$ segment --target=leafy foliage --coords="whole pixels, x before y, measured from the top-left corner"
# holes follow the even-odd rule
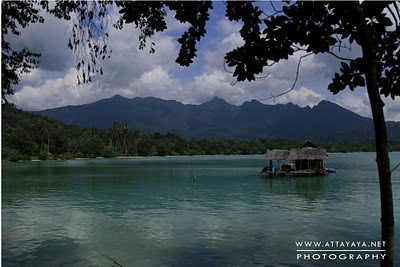
[[[193,62],[193,58],[197,56],[196,53],[196,44],[201,38],[205,36],[206,32],[205,27],[209,17],[208,10],[212,8],[212,1],[181,1],[183,2],[175,1],[165,1],[164,4],[171,10],[177,11],[176,12],[175,18],[182,23],[186,23],[187,21],[191,25],[188,30],[183,33],[181,37],[177,40],[181,45],[178,57],[176,62],[183,66],[189,66]]]
[[[30,72],[30,70],[35,68],[39,61],[40,54],[32,52],[27,48],[17,51],[12,48],[9,42],[5,41],[8,34],[19,35],[21,34],[18,27],[26,28],[31,23],[37,23],[35,22],[43,23],[44,19],[38,14],[39,10],[33,6],[38,1],[2,1],[1,6],[2,4],[2,31],[1,35],[2,43],[2,90],[2,100],[7,103],[6,95],[12,95],[15,91],[15,85],[19,84],[21,74]],[[46,7],[46,3],[42,1],[42,8]]]
[[[120,17],[113,26],[118,29],[122,29],[124,25],[133,23],[140,31],[139,40],[139,49],[145,49],[147,42],[156,32],[164,31],[167,27],[165,20],[166,13],[165,9],[167,8],[171,11],[175,11],[175,18],[182,23],[188,23],[191,25],[188,30],[184,32],[178,40],[181,46],[176,62],[183,66],[188,66],[193,62],[193,58],[197,56],[195,47],[197,42],[206,34],[205,26],[209,15],[207,10],[212,9],[212,5],[211,1],[199,1],[195,2],[185,1],[181,2],[177,1],[115,1],[115,5],[119,9]],[[50,9],[49,12],[62,19],[73,21],[72,34],[67,46],[77,54],[78,82],[83,83],[92,82],[92,75],[103,74],[101,65],[101,61],[110,56],[111,52],[108,46],[108,26],[109,10],[113,6],[114,1],[58,1],[54,8]],[[155,52],[155,43],[151,41],[150,54]]]
[[[109,36],[108,32],[109,28],[108,26],[109,6],[114,2],[110,1],[58,1],[53,9],[48,9],[48,12],[53,14],[60,19],[73,20],[72,34],[67,46],[77,54],[78,84],[83,83],[92,82],[92,75],[102,75],[103,71],[101,61],[110,56],[112,50],[109,49],[107,39]]]
[[[241,35],[245,41],[244,45],[235,49],[227,54],[225,58],[229,67],[235,67],[234,75],[239,81],[252,80],[263,71],[263,67],[271,66],[271,62],[278,62],[300,51],[304,53],[329,53],[343,61],[340,73],[336,73],[328,89],[336,94],[347,87],[351,90],[366,85],[364,76],[367,63],[362,57],[352,59],[342,58],[334,53],[346,48],[343,43],[348,41],[351,45],[354,41],[360,45],[364,42],[358,23],[351,14],[355,11],[351,1],[345,2],[304,1],[284,6],[279,14],[262,20],[266,27],[261,34],[258,26],[260,13],[256,7],[252,7],[248,2],[228,2],[227,9],[227,15],[230,20],[241,20],[243,24]],[[378,83],[381,93],[394,98],[400,95],[400,66],[399,51],[400,32],[398,22],[390,19],[387,10],[391,8],[395,9],[397,5],[390,1],[364,1],[361,6],[371,33],[378,63]],[[250,13],[254,17],[251,19],[247,18]]]
[[[240,21],[243,25],[240,32],[245,44],[227,53],[225,59],[228,66],[234,68],[233,76],[239,81],[253,81],[264,69],[299,52],[310,54],[329,53],[343,62],[340,72],[335,74],[328,89],[335,94],[347,88],[351,90],[365,86],[366,63],[364,58],[344,58],[337,53],[348,48],[345,43],[362,45],[365,41],[359,23],[359,19],[354,16],[355,10],[353,2],[321,1],[300,1],[293,3],[287,3],[273,15],[266,17],[262,10],[250,1],[227,1],[226,6],[226,17],[231,20]],[[93,74],[102,74],[101,61],[110,55],[107,44],[107,20],[112,4],[118,8],[121,17],[113,26],[122,30],[124,24],[133,24],[140,29],[139,48],[144,49],[149,39],[157,32],[164,31],[167,27],[165,18],[168,11],[174,11],[176,20],[190,25],[178,40],[180,48],[176,62],[183,66],[189,66],[197,55],[196,45],[206,33],[206,24],[209,18],[209,10],[213,8],[211,1],[182,2],[176,1],[143,2],[139,1],[83,1],[71,2],[59,1],[49,12],[62,19],[73,20],[73,33],[68,45],[74,52],[90,54],[86,56],[79,56],[77,66],[80,71],[79,82],[90,82]],[[360,5],[367,24],[375,50],[378,73],[378,84],[381,94],[394,98],[400,94],[399,38],[400,34],[398,18],[399,10],[398,5],[392,1],[365,1]],[[154,44],[151,40],[150,53],[155,53]],[[77,15],[74,21],[73,15]]]
[[[287,3],[276,14],[266,17],[262,10],[250,1],[228,1],[226,5],[226,17],[231,20],[240,21],[243,25],[240,33],[245,43],[225,55],[227,65],[234,68],[233,76],[239,81],[253,81],[265,68],[298,52],[309,53],[329,53],[343,61],[341,71],[335,74],[328,89],[335,94],[347,88],[351,90],[365,86],[366,63],[364,58],[342,58],[337,52],[347,48],[345,43],[362,45],[365,41],[360,29],[359,20],[354,17],[354,2],[320,1],[299,1],[293,4]],[[92,82],[92,76],[104,73],[100,62],[111,55],[111,51],[108,46],[110,8],[117,7],[120,17],[113,27],[121,29],[127,24],[134,24],[140,31],[139,48],[143,49],[154,34],[167,29],[165,18],[168,11],[174,11],[176,20],[190,25],[178,40],[180,48],[176,62],[183,66],[189,66],[197,55],[196,45],[206,33],[206,24],[209,19],[209,10],[213,8],[211,1],[157,1],[57,1],[55,6],[50,10],[45,2],[41,2],[44,9],[60,18],[73,21],[72,34],[68,44],[69,48],[77,53],[78,82]],[[399,12],[398,5],[393,1],[363,1],[361,7],[374,45],[378,72],[378,84],[381,94],[394,98],[400,94],[400,79],[399,52],[400,28],[397,19]],[[18,83],[18,71],[25,72],[37,65],[38,54],[25,50],[13,54],[7,43],[3,41],[3,70],[11,70],[4,72],[3,87],[3,95],[14,93],[10,85]],[[38,15],[38,9],[33,6],[34,1],[13,2],[3,1],[3,18],[2,35],[10,31],[14,34],[19,34],[16,22],[23,27],[35,22],[43,22],[43,18]],[[155,52],[155,43],[150,41],[150,54]]]

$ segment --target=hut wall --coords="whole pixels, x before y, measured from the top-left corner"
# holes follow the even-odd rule
[[[321,173],[322,175],[324,172],[323,160],[296,160],[295,162],[296,170],[306,170],[310,169],[317,173]]]

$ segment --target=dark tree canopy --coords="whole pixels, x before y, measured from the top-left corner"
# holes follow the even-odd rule
[[[354,4],[350,1],[334,1],[330,2],[318,1],[306,1],[286,6],[275,16],[262,20],[266,27],[261,33],[259,27],[261,20],[257,19],[260,13],[257,7],[252,7],[248,2],[228,2],[227,9],[227,14],[230,20],[242,20],[244,25],[241,31],[245,44],[228,53],[225,58],[229,67],[235,67],[234,75],[239,81],[254,80],[256,75],[261,73],[264,67],[284,59],[299,51],[307,53],[329,53],[343,61],[340,73],[336,73],[328,89],[335,94],[347,87],[352,91],[357,87],[366,85],[364,77],[366,62],[361,57],[352,59],[342,58],[336,54],[340,48],[344,49],[343,42],[362,44],[365,40],[358,29],[358,22],[352,14]],[[394,98],[400,95],[400,53],[399,49],[400,29],[397,21],[390,18],[386,12],[388,8],[399,11],[391,1],[364,1],[361,5],[373,42],[377,57],[379,77],[378,84],[381,93]],[[254,15],[249,18],[248,14]]]
[[[112,51],[108,49],[107,41],[108,35],[108,23],[109,9],[113,5],[117,8],[120,15],[119,19],[112,26],[118,29],[122,29],[127,24],[133,24],[140,30],[139,41],[139,49],[144,49],[148,43],[149,39],[157,32],[161,32],[167,29],[167,24],[165,20],[167,13],[167,9],[175,12],[175,19],[182,23],[189,23],[189,27],[178,40],[181,47],[176,62],[183,66],[189,66],[197,55],[196,45],[206,33],[205,25],[208,20],[209,15],[208,11],[213,8],[211,1],[199,1],[195,2],[187,1],[96,1],[87,2],[85,1],[75,2],[71,2],[59,1],[49,12],[62,19],[72,20],[75,15],[77,18],[74,23],[70,40],[68,45],[74,52],[79,53],[84,52],[89,48],[89,55],[79,56],[77,63],[77,67],[80,72],[78,75],[78,81],[84,83],[92,81],[91,76],[98,73],[102,74],[101,61],[108,57]],[[150,42],[150,54],[155,52],[155,43]]]
[[[43,23],[44,19],[38,14],[39,10],[34,7],[35,1],[2,1],[1,5],[2,27],[2,31],[1,35],[2,39],[2,100],[7,103],[6,95],[14,94],[15,90],[14,86],[19,83],[21,74],[29,72],[31,69],[35,68],[39,61],[40,54],[32,52],[27,48],[17,51],[12,48],[9,42],[4,39],[7,34],[20,35],[19,27],[23,28],[27,27],[30,23],[37,23],[35,22]],[[44,8],[48,5],[44,1],[41,6]]]
[[[353,1],[324,1],[286,2],[281,9],[271,16],[266,16],[262,9],[250,1],[227,1],[226,6],[226,16],[229,20],[241,22],[243,26],[240,32],[245,44],[227,53],[225,59],[228,67],[234,68],[233,75],[239,81],[252,81],[269,66],[288,58],[299,51],[306,55],[311,54],[328,53],[342,61],[340,72],[335,74],[328,89],[335,94],[346,88],[353,90],[357,87],[366,85],[364,76],[366,64],[362,58],[342,58],[338,52],[347,48],[345,43],[362,45],[364,39],[359,29],[358,21],[354,15]],[[175,19],[183,23],[188,23],[189,27],[178,40],[180,47],[176,62],[183,66],[189,66],[197,55],[196,45],[206,33],[206,24],[209,18],[209,10],[213,8],[211,1],[115,1],[121,18],[113,26],[121,29],[126,24],[133,24],[140,29],[139,48],[144,49],[150,37],[157,32],[164,31],[167,27],[165,19],[168,11],[175,11]],[[400,32],[398,19],[399,7],[392,1],[364,1],[361,5],[363,15],[370,31],[377,57],[379,77],[378,84],[381,94],[394,98],[400,95],[400,83],[399,48]],[[106,40],[102,38],[109,35],[104,27],[105,18],[109,15],[106,8],[112,5],[112,1],[93,2],[90,6],[87,2],[67,2],[61,1],[50,11],[60,18],[69,19],[75,11],[79,19],[73,29],[73,34],[69,45],[72,50],[79,51],[86,45],[93,50],[89,60],[82,60],[77,63],[79,69],[82,68],[80,82],[91,82],[91,74],[102,71],[99,62],[108,53]],[[102,34],[92,34],[93,27],[88,26],[90,20],[105,32]],[[150,52],[155,53],[154,43],[150,41]]]
[[[353,14],[353,1],[310,1],[290,3],[285,1],[281,10],[276,10],[272,2],[272,7],[277,11],[268,17],[257,5],[250,1],[227,1],[226,6],[226,16],[229,20],[241,22],[243,26],[240,32],[245,44],[227,53],[225,59],[228,67],[234,68],[233,75],[239,81],[252,81],[269,66],[286,59],[298,52],[319,54],[328,52],[343,62],[340,72],[335,74],[328,89],[335,94],[346,88],[353,90],[357,87],[366,85],[364,76],[366,64],[362,58],[342,58],[337,52],[341,49],[346,49],[345,43],[362,45],[363,38],[358,28],[358,23]],[[140,31],[139,48],[143,49],[150,44],[150,54],[155,52],[155,44],[148,39],[156,33],[167,29],[166,16],[168,11],[174,11],[176,20],[190,25],[178,40],[180,47],[176,62],[183,66],[189,66],[197,55],[196,45],[206,33],[206,24],[209,19],[209,10],[213,8],[211,1],[59,1],[50,9],[45,2],[40,2],[45,10],[59,18],[73,21],[72,33],[68,46],[78,54],[77,67],[79,71],[78,81],[84,83],[92,81],[92,76],[103,73],[101,62],[111,54],[107,41],[108,36],[110,9],[116,7],[121,17],[112,26],[121,29],[127,24],[134,24]],[[382,94],[394,98],[400,95],[400,77],[399,54],[400,27],[398,22],[399,6],[392,1],[363,1],[361,7],[371,33],[377,57],[379,77],[378,84]],[[18,70],[24,72],[36,66],[40,55],[25,49],[21,51],[13,51],[3,37],[2,47],[3,63],[3,96],[14,92],[12,88],[19,80]],[[19,35],[18,24],[23,28],[32,23],[45,21],[38,14],[38,6],[33,4],[39,1],[2,1],[2,37],[10,32]]]
[[[301,58],[311,54],[328,53],[338,58],[341,62],[340,72],[335,74],[328,88],[334,95],[347,88],[353,91],[357,87],[366,87],[370,102],[374,122],[377,163],[379,175],[381,210],[382,240],[387,242],[386,258],[381,261],[381,266],[393,266],[394,250],[394,213],[390,163],[388,148],[387,132],[383,109],[384,105],[380,95],[394,99],[400,95],[400,27],[399,23],[400,15],[398,1],[363,1],[360,5],[359,1],[305,1],[284,5],[281,10],[276,10],[276,14],[260,21],[255,17],[259,17],[260,12],[256,6],[252,6],[246,2],[227,2],[227,15],[229,19],[243,22],[243,26],[240,32],[245,44],[226,54],[225,58],[228,66],[235,69],[233,74],[239,82],[246,80],[251,81],[267,67],[298,52],[303,52]],[[357,58],[345,58],[336,53],[345,48],[346,42],[351,44],[355,43],[361,47],[362,56]],[[261,23],[265,24],[265,29],[261,32],[259,27]],[[249,14],[253,15],[252,19]]]

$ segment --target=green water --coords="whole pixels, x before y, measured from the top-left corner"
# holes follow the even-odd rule
[[[341,266],[379,266],[379,259],[297,259],[299,253],[296,241],[359,241],[370,242],[380,240],[380,219],[379,192],[374,154],[364,153],[360,154],[330,154],[325,163],[330,167],[338,168],[336,173],[317,177],[268,177],[258,172],[266,165],[261,156],[215,156],[79,160],[50,162],[2,163],[2,266],[116,266],[114,260],[123,266]],[[393,175],[393,189],[395,201],[396,237],[395,264],[400,265],[400,215],[398,211],[400,200],[400,168]],[[391,161],[393,166],[400,162],[400,153],[391,153]]]

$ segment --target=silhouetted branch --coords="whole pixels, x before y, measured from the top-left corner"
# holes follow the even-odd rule
[[[276,13],[278,13],[282,12],[282,10],[278,11],[275,7],[273,3],[273,1],[269,1],[271,6]]]
[[[225,71],[229,73],[233,74],[234,72],[228,70],[226,66],[226,60],[224,60],[224,62],[223,66]]]
[[[391,173],[400,166],[400,163],[398,164],[390,171]]]
[[[339,42],[339,45],[333,45],[331,50],[332,52],[334,48],[338,48],[339,52],[340,52],[342,48],[346,49],[350,51],[351,51],[351,47],[345,46],[347,45],[343,45],[341,39]]]
[[[112,50],[108,48],[109,44],[108,43],[109,20],[110,14],[108,10],[108,6],[106,2],[89,1],[91,2],[81,2],[78,6],[73,19],[72,17],[72,34],[68,43],[68,47],[77,54],[76,59],[78,84],[92,81],[92,75],[98,76],[103,74],[102,62],[106,57],[109,58]]]
[[[103,253],[99,252],[96,252],[105,257],[114,263],[113,267],[114,266],[115,266],[124,267],[115,260],[109,256]]]
[[[300,56],[297,66],[295,78],[294,82],[291,88],[288,90],[284,92],[277,95],[273,95],[271,92],[271,96],[267,98],[259,99],[258,100],[258,101],[262,101],[272,99],[276,100],[274,99],[276,98],[286,94],[290,92],[294,89],[298,79],[299,75],[300,68],[301,62],[302,59],[310,55],[315,54],[313,53],[310,53]]]
[[[353,59],[341,57],[334,53],[330,51],[327,51],[329,52],[325,52],[327,53],[334,56],[335,57],[341,60],[348,61],[354,60]]]
[[[268,19],[277,15],[278,14],[283,13],[283,10],[279,10],[275,7],[273,3],[275,1],[269,1],[272,8],[275,12],[276,13],[274,13],[270,15],[269,15],[264,12],[263,13],[265,16],[266,14],[266,18],[264,19]]]
[[[342,57],[338,55],[331,51],[324,52],[334,56],[335,57],[341,60],[348,61],[350,61],[354,59]],[[303,48],[300,47],[296,45],[292,45],[292,48],[295,48],[295,51],[293,52],[303,51],[307,51],[307,49]],[[338,46],[334,46],[335,48],[339,48],[339,52],[340,50],[340,48],[345,48],[350,50],[350,48],[344,45],[339,44]]]

